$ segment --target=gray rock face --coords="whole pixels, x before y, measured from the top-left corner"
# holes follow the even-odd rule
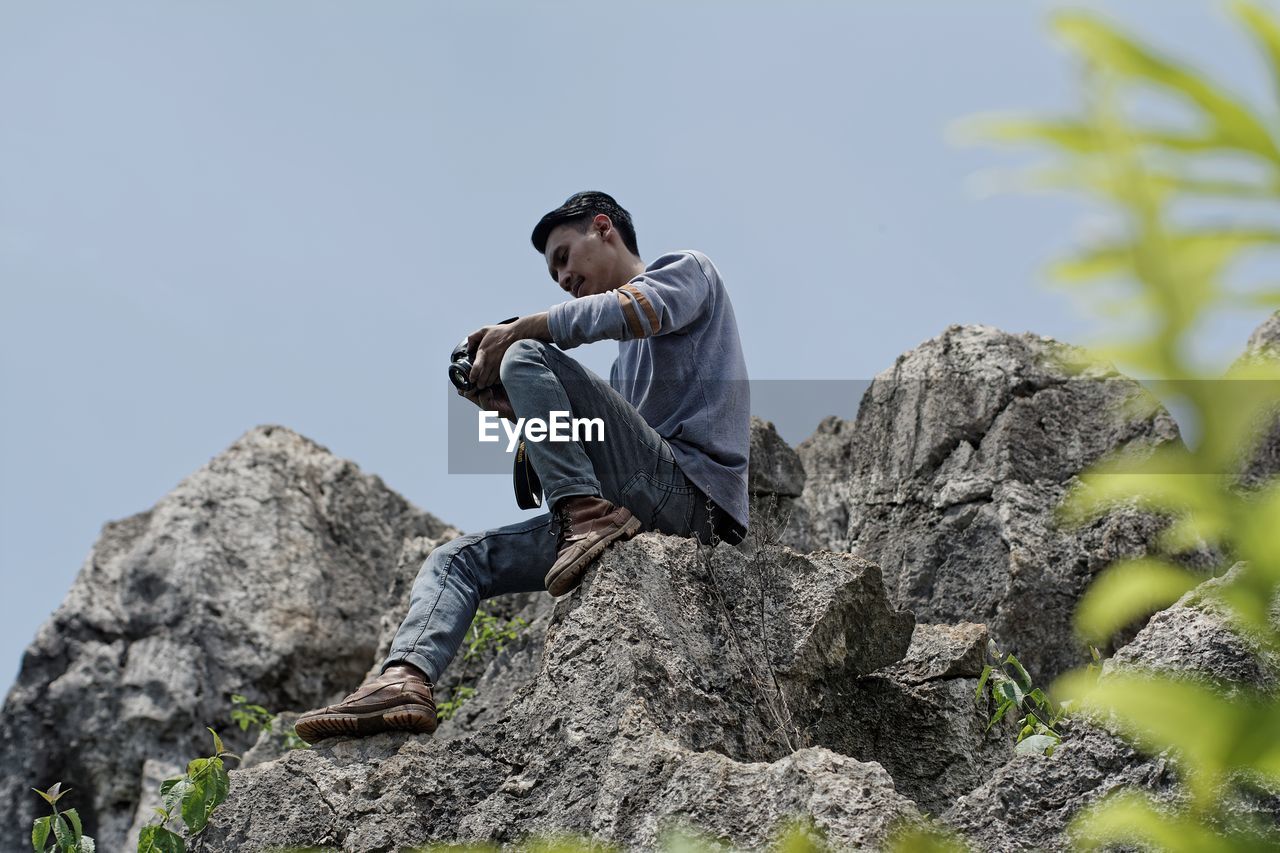
[[[1280,358],[1280,311],[1276,311],[1253,332],[1248,340],[1245,353],[1246,357]]]
[[[1055,510],[1085,467],[1113,448],[1136,452],[1179,438],[1175,422],[1160,408],[1148,415],[1114,416],[1123,402],[1149,398],[1138,384],[1093,366],[1077,377],[1049,359],[1078,364],[1084,354],[1046,338],[1005,333],[987,326],[956,326],[898,358],[894,367],[878,376],[864,397],[855,423],[829,417],[799,449],[807,477],[802,499],[808,541],[796,545],[852,551],[881,565],[893,600],[925,622],[975,621],[988,625],[1001,646],[1016,653],[1037,679],[1045,681],[1082,660],[1083,651],[1072,642],[1071,612],[1092,575],[1116,558],[1141,555],[1160,524],[1153,517],[1119,510],[1080,530],[1061,530],[1054,521]]]
[[[1240,483],[1247,488],[1257,488],[1262,486],[1280,473],[1280,409],[1275,409],[1260,426],[1262,437],[1245,464]],[[1252,333],[1240,362],[1272,361],[1280,364],[1280,311],[1278,311]]]
[[[889,605],[876,566],[846,554],[803,556],[778,548],[752,556],[728,547],[700,550],[692,540],[647,533],[608,551],[580,589],[557,603],[540,652],[517,652],[538,661],[535,674],[480,726],[431,738],[386,735],[360,740],[336,740],[233,775],[232,796],[194,848],[206,851],[253,849],[276,845],[323,845],[349,850],[387,850],[434,840],[513,840],[528,833],[578,832],[640,848],[651,847],[666,826],[681,821],[745,847],[766,843],[786,814],[805,811],[834,838],[851,846],[874,844],[895,818],[917,813],[881,767],[808,745],[798,723],[831,679],[869,673],[901,658],[909,645],[913,620]]]
[[[1137,786],[1167,801],[1176,801],[1182,796],[1177,787],[1176,766],[1165,756],[1143,756],[1101,724],[1079,719],[1065,728],[1063,745],[1050,756],[1015,756],[980,787],[961,798],[943,816],[944,821],[964,833],[977,849],[1028,850],[1066,850],[1071,847],[1065,829],[1079,811],[1120,787]],[[1222,581],[1214,578],[1187,594],[1175,606],[1154,616],[1134,639],[1105,664],[1102,677],[1123,669],[1142,669],[1172,675],[1213,676],[1238,687],[1274,688],[1280,665],[1256,646],[1229,630],[1206,593]]]
[[[751,420],[750,464],[748,482],[750,509],[750,523],[748,533],[752,546],[783,544],[796,546],[801,550],[809,550],[807,538],[804,533],[804,512],[798,501],[803,492],[805,473],[798,453],[783,440],[772,423],[753,416]]]
[[[975,692],[988,636],[985,626],[966,623],[958,625],[917,625],[906,658],[867,676],[833,679],[808,732],[812,741],[854,758],[877,762],[888,771],[897,789],[930,814],[941,814],[960,796],[978,786],[1011,756],[1014,737],[1007,723],[987,732],[989,708],[975,704]]]
[[[268,426],[252,429],[145,513],[106,525],[68,595],[25,653],[21,671],[0,717],[0,812],[0,850],[22,850],[38,801],[29,789],[61,779],[102,850],[123,850],[142,795],[144,768],[180,765],[209,751],[208,724],[231,738],[229,693],[240,692],[273,709],[313,707],[341,695],[367,671],[377,639],[372,627],[390,604],[388,592],[405,537],[446,535],[448,528],[352,465],[286,428]]]

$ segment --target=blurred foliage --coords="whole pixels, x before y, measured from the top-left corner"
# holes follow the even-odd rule
[[[515,845],[481,844],[439,844],[416,848],[418,853],[498,853],[504,850],[518,851],[522,853],[620,853],[622,847],[581,836],[563,835],[527,839]],[[795,818],[781,822],[773,843],[767,848],[774,853],[827,853],[831,850],[822,831],[807,818]],[[737,849],[725,842],[685,828],[677,828],[665,834],[656,849],[668,853],[725,853]],[[936,848],[940,851],[953,848]]]
[[[1191,447],[1174,441],[1145,454],[1116,455],[1091,468],[1063,508],[1063,519],[1079,522],[1123,504],[1149,508],[1171,519],[1155,555],[1112,565],[1093,584],[1078,608],[1077,627],[1084,640],[1101,645],[1128,624],[1172,603],[1205,578],[1179,564],[1178,555],[1205,545],[1223,557],[1219,581],[1196,594],[1261,653],[1280,653],[1280,635],[1272,617],[1280,575],[1280,482],[1245,489],[1239,476],[1280,402],[1280,368],[1264,360],[1242,361],[1222,374],[1197,367],[1197,337],[1220,311],[1280,307],[1280,281],[1238,282],[1243,260],[1280,245],[1280,138],[1275,107],[1264,113],[1196,70],[1159,53],[1092,13],[1072,12],[1056,16],[1053,26],[1083,60],[1085,104],[1080,115],[1061,119],[988,119],[977,122],[979,134],[996,141],[1047,145],[1058,154],[1050,168],[1038,168],[1020,181],[1023,186],[1078,190],[1103,203],[1110,216],[1105,235],[1052,269],[1064,287],[1091,293],[1102,314],[1124,322],[1126,331],[1095,349],[1096,355],[1164,385],[1195,423],[1197,435]],[[1174,756],[1183,792],[1163,804],[1144,792],[1124,791],[1104,799],[1077,818],[1070,831],[1080,847],[1089,850],[1121,843],[1166,850],[1254,850],[1280,847],[1275,824],[1240,815],[1244,787],[1280,791],[1280,704],[1274,696],[1207,678],[1177,677],[1127,668],[1107,673],[1077,672],[1062,678],[1053,691],[1077,712],[1103,719],[1146,751]],[[1230,9],[1260,48],[1280,97],[1280,16],[1261,6],[1237,1]],[[1176,104],[1180,120],[1142,120],[1143,106]]]

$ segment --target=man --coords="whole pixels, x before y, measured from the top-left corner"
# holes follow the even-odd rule
[[[556,410],[603,421],[603,440],[525,442],[551,512],[522,522],[458,538],[432,551],[415,579],[409,610],[380,673],[338,704],[301,715],[296,732],[309,742],[335,735],[361,735],[390,730],[432,733],[437,725],[432,686],[463,641],[480,601],[496,595],[545,589],[558,597],[572,590],[605,548],[642,530],[739,543],[746,532],[749,405],[747,376],[732,306],[717,270],[703,254],[689,251],[666,254],[646,266],[640,258],[630,215],[605,193],[583,191],[543,217],[532,232],[533,246],[545,259],[551,278],[574,298],[508,324],[485,326],[468,337],[473,356],[468,399],[505,417],[543,418]],[[561,351],[606,337],[620,341],[608,384]]]

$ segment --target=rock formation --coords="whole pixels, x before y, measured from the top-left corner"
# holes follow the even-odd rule
[[[386,735],[360,740],[337,740],[234,775],[232,798],[194,848],[207,851],[240,850],[273,845],[318,845],[350,850],[389,850],[433,840],[514,840],[526,834],[572,831],[648,848],[667,827],[683,823],[741,846],[761,846],[795,810],[809,814],[839,845],[860,846],[881,840],[893,820],[918,814],[881,766],[808,745],[801,723],[825,697],[830,678],[866,674],[902,658],[911,639],[912,617],[890,608],[876,566],[846,554],[801,555],[779,548],[749,556],[733,548],[701,549],[691,540],[646,533],[609,551],[581,588],[556,604],[534,675],[484,727],[439,738]]]
[[[391,605],[389,594],[402,544],[410,536],[442,537],[454,532],[351,464],[286,428],[268,426],[251,430],[144,513],[106,525],[67,596],[30,645],[0,718],[0,850],[29,848],[30,825],[41,803],[30,790],[59,781],[75,790],[74,803],[101,850],[123,850],[141,795],[146,760],[152,769],[182,765],[209,750],[208,724],[228,733],[229,693],[242,693],[273,709],[310,707],[344,692],[368,670],[378,638],[368,630]]]
[[[798,448],[807,476],[801,501],[807,533],[789,541],[798,547],[852,551],[881,565],[893,600],[927,623],[970,621],[986,624],[1002,646],[1016,653],[1037,679],[1045,681],[1085,659],[1083,650],[1072,639],[1070,617],[1075,603],[1095,573],[1116,558],[1142,555],[1160,523],[1151,516],[1118,510],[1079,530],[1061,530],[1054,520],[1055,510],[1085,467],[1111,450],[1137,451],[1179,438],[1175,422],[1158,406],[1144,414],[1115,415],[1122,403],[1149,398],[1139,385],[1105,368],[1085,365],[1083,351],[1031,334],[1014,335],[984,326],[955,326],[906,354],[871,383],[854,422],[830,417]]]
[[[1175,424],[1159,407],[1112,420],[1121,403],[1146,397],[1136,384],[1097,366],[1074,373],[1082,353],[1042,337],[958,326],[905,354],[869,388],[855,421],[827,418],[796,453],[765,420],[752,419],[752,531],[740,546],[701,547],[692,540],[647,533],[608,551],[580,589],[559,601],[538,593],[485,601],[489,613],[531,623],[505,650],[454,660],[437,685],[440,700],[472,687],[476,694],[430,738],[393,735],[328,741],[308,750],[282,751],[278,732],[264,734],[233,775],[231,796],[190,849],[220,852],[314,845],[352,851],[388,851],[431,841],[495,840],[568,831],[647,850],[672,828],[685,825],[740,848],[763,846],[791,816],[805,814],[839,847],[876,847],[896,820],[939,814],[980,849],[1064,848],[1067,823],[1082,807],[1124,783],[1174,797],[1176,777],[1168,759],[1140,755],[1101,725],[1078,719],[1054,756],[1013,756],[1010,728],[987,729],[989,710],[973,702],[988,637],[1019,654],[1041,684],[1076,662],[1069,617],[1088,580],[1112,559],[1144,553],[1161,523],[1149,515],[1120,509],[1077,531],[1058,528],[1053,511],[1087,465],[1112,449],[1139,452],[1178,438]],[[206,724],[228,731],[229,694],[237,691],[270,708],[297,712],[338,699],[382,662],[419,567],[431,549],[458,534],[324,449],[280,426],[252,430],[145,513],[107,525],[67,598],[33,642],[0,718],[1,791],[9,818],[0,825],[0,849],[21,849],[38,801],[28,788],[62,780],[102,850],[124,849],[149,817],[157,782],[207,750]],[[1241,684],[1275,687],[1280,665],[1228,632],[1203,595],[1192,595],[1152,620],[1109,664],[1227,675]],[[1280,338],[1279,314],[1250,340],[1252,358]]]
[[[1256,488],[1280,473],[1280,407],[1276,407],[1259,427],[1262,437],[1245,464],[1241,479],[1242,485],[1248,488]],[[1238,363],[1267,360],[1280,364],[1280,312],[1279,310],[1253,332]]]
[[[1071,847],[1067,831],[1070,821],[1083,809],[1122,787],[1135,787],[1169,801],[1178,801],[1176,764],[1167,756],[1147,756],[1139,753],[1099,721],[1079,720],[1065,727],[1065,741],[1051,756],[1023,755],[1013,757],[985,783],[957,801],[943,816],[944,821],[963,833],[977,849],[1065,851]],[[1275,688],[1280,662],[1230,629],[1205,592],[1223,581],[1214,578],[1184,596],[1174,607],[1155,615],[1141,631],[1104,666],[1102,679],[1121,669],[1144,669],[1174,676],[1195,675],[1217,678],[1225,684],[1267,689]]]

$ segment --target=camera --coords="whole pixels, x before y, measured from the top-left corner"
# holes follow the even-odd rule
[[[451,352],[448,373],[450,382],[460,391],[466,393],[476,389],[469,377],[472,366],[472,358],[473,354],[468,347],[468,338],[464,338]],[[501,321],[497,325],[509,324],[517,320],[518,316]]]

